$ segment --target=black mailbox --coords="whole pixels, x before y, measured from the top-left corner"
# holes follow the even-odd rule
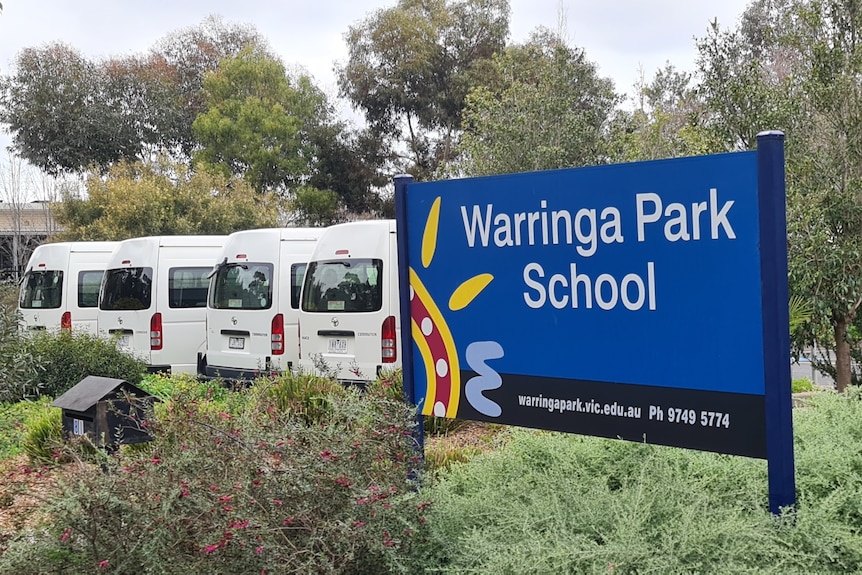
[[[113,446],[121,444],[132,444],[150,441],[152,437],[146,427],[145,419],[150,412],[154,401],[159,401],[134,385],[124,380],[97,376],[88,376],[54,401],[51,405],[62,409],[62,426],[65,435],[70,437],[87,435],[94,444],[100,446]]]

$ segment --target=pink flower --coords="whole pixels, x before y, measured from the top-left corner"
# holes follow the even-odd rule
[[[205,547],[205,551],[208,555],[209,554],[213,552],[219,548],[219,544],[212,544]]]
[[[223,503],[227,503],[228,502],[232,499],[232,496],[230,495],[225,495],[220,497],[219,498],[219,502]]]
[[[157,457],[154,457],[149,461],[154,465],[161,463],[162,460],[161,459]]]
[[[273,499],[272,502],[275,505],[281,505],[283,504],[283,500],[279,499]]]
[[[261,554],[263,552],[263,548],[262,546],[258,546],[255,550],[256,555],[257,554]]]
[[[71,528],[66,528],[60,539],[61,542],[66,542],[69,538],[72,532]]]
[[[98,563],[98,567],[101,568],[108,568],[110,564],[109,565],[109,560],[103,560]]]
[[[354,521],[353,526],[353,527],[357,528],[361,527],[365,525],[365,523],[361,521]]]

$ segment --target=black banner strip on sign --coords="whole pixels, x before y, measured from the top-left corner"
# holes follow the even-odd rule
[[[500,406],[502,412],[496,417],[488,416],[476,410],[471,404],[466,390],[477,373],[463,370],[457,418],[640,442],[766,459],[765,396],[759,395],[568,379],[505,374],[500,373],[502,384],[499,388],[482,391],[484,397]]]

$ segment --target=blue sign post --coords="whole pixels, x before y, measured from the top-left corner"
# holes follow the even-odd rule
[[[395,178],[402,294],[402,326],[405,390],[424,415],[469,419],[705,450],[768,459],[772,511],[794,504],[784,189],[783,134],[766,132],[758,137],[758,151],[594,167],[422,183],[403,177]]]

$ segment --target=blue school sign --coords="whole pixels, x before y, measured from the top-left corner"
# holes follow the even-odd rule
[[[422,183],[404,177],[396,180],[402,301],[402,330],[406,387],[423,414],[477,420],[631,440],[769,459],[771,472],[784,477],[770,489],[775,508],[793,503],[793,483],[782,134],[761,134],[758,151],[596,167]]]

